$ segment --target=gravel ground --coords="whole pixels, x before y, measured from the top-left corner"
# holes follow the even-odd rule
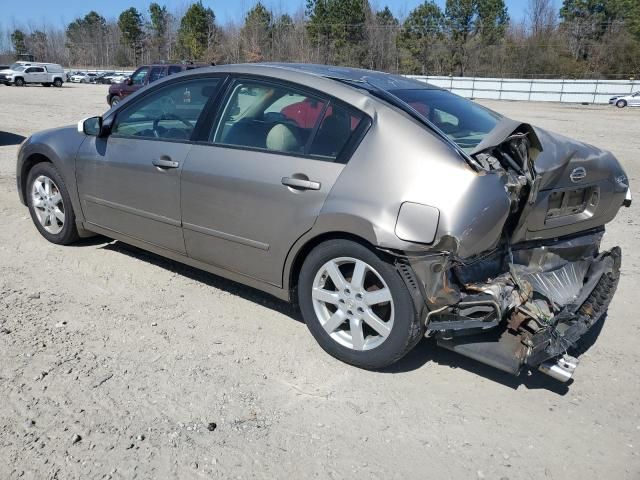
[[[254,290],[100,237],[67,248],[49,244],[38,234],[15,192],[14,163],[18,145],[8,145],[14,137],[1,132],[25,136],[39,130],[68,124],[105,111],[106,86],[68,85],[61,89],[0,87],[0,420],[0,479],[258,478],[335,478],[640,479],[640,384],[637,374],[640,364],[638,316],[633,309],[634,286],[640,283],[638,206],[623,210],[609,227],[604,246],[621,245],[624,253],[621,283],[598,343],[583,356],[574,382],[567,386],[539,374],[514,378],[441,349],[426,340],[396,366],[378,374],[353,368],[329,357],[316,344],[297,313],[283,303]],[[612,150],[624,164],[634,186],[639,183],[640,111],[613,107],[504,102],[484,102],[499,112]]]

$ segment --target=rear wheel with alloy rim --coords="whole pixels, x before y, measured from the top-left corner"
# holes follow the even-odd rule
[[[68,192],[62,178],[51,163],[39,163],[34,166],[29,173],[27,183],[27,201],[32,219],[39,232],[50,242],[58,244],[69,244],[79,239],[75,221],[75,217]]]
[[[53,85],[58,88],[62,87],[63,83],[64,82],[60,79],[58,78],[54,80]]]
[[[115,95],[111,98],[110,104],[112,107],[116,105],[120,102],[121,98],[119,97],[121,96]]]
[[[319,245],[308,255],[301,270],[298,290],[300,307],[309,329],[324,350],[339,359],[356,366],[373,369],[390,365],[406,354],[420,339],[424,332],[408,291],[394,266],[363,245],[349,240],[332,240]]]

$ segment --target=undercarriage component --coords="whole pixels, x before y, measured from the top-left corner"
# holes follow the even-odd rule
[[[566,354],[555,361],[549,360],[542,363],[539,367],[539,371],[548,375],[562,382],[568,382],[572,377],[574,372],[578,365],[579,361],[578,359],[567,354]]]
[[[517,375],[521,369],[529,352],[529,348],[521,342],[519,336],[514,335],[505,329],[501,331],[496,330],[480,335],[456,337],[450,339],[438,338],[438,345],[476,360],[511,374]]]

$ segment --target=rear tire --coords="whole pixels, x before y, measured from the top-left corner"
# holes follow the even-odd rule
[[[619,100],[616,102],[616,106],[619,108],[623,108],[627,106],[627,102],[624,100]]]
[[[120,96],[116,95],[115,95],[111,97],[110,104],[112,107],[116,105],[122,100]]]
[[[57,170],[51,163],[43,162],[35,165],[29,172],[27,177],[26,190],[27,204],[33,221],[40,234],[51,243],[67,245],[77,241],[79,237],[75,222],[75,215],[67,188],[61,176]]]
[[[311,251],[305,260],[301,270],[298,285],[298,299],[303,316],[310,331],[322,348],[333,357],[352,365],[367,369],[380,369],[396,362],[411,350],[424,335],[424,329],[409,292],[394,266],[363,245],[349,240],[330,240],[319,245]]]
[[[61,79],[58,78],[54,80],[53,85],[58,88],[62,87],[63,83]]]

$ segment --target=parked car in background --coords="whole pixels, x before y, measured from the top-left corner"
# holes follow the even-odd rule
[[[111,77],[116,74],[115,73],[114,71],[109,71],[105,72],[102,72],[98,73],[95,79],[95,83],[100,84],[110,84],[111,82]]]
[[[121,82],[117,83],[113,80],[107,96],[107,103],[112,106],[118,103],[124,98],[145,86],[164,77],[184,71],[207,66],[206,64],[180,63],[182,64],[155,64],[142,66]]]
[[[632,107],[640,107],[640,91],[627,95],[622,95],[613,97],[609,99],[609,104],[614,104],[619,108],[623,108],[627,106]]]
[[[621,248],[600,249],[605,226],[631,201],[628,176],[612,153],[506,117],[433,85],[385,73],[322,65],[254,64],[215,67],[166,78],[137,92],[101,117],[91,117],[71,126],[34,134],[20,146],[17,163],[17,184],[21,202],[28,206],[35,227],[50,243],[67,244],[95,232],[263,290],[299,305],[310,332],[328,353],[348,363],[373,370],[398,361],[427,334],[444,347],[516,375],[523,369],[537,369],[562,381],[570,380],[578,360],[568,354],[603,318],[618,284]]]
[[[41,63],[29,65],[25,65],[21,63],[16,63],[9,69],[0,71],[0,83],[7,85],[23,86],[27,84],[34,84],[39,83],[46,87],[53,85],[60,88],[63,84],[65,75],[62,67],[57,64],[45,63]]]
[[[71,76],[70,81],[73,83],[95,83],[97,77],[97,73],[92,73],[82,72]]]

